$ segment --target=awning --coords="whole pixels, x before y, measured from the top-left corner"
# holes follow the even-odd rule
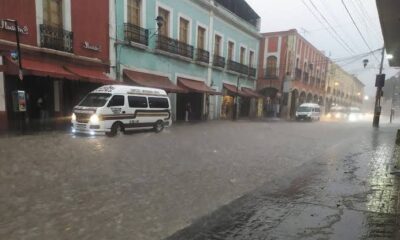
[[[78,76],[64,69],[63,66],[56,63],[40,60],[36,60],[24,57],[22,59],[22,66],[24,75],[32,75],[44,77],[64,78],[76,80],[78,79]],[[14,73],[12,74],[18,74],[17,68],[14,69],[14,67],[18,67],[18,61],[14,61],[7,57],[6,56],[7,62],[13,67]],[[7,68],[10,69],[12,68]]]
[[[224,83],[223,86],[226,89],[230,92],[234,94],[234,95],[238,95],[242,97],[252,97],[246,93],[245,92],[240,90],[240,88],[238,91],[236,86]]]
[[[251,89],[250,88],[242,87],[242,91],[248,95],[252,97],[257,98],[263,97],[262,95]]]
[[[188,90],[189,91],[187,92],[209,93],[207,94],[217,95],[221,95],[221,93],[216,91],[208,86],[202,81],[190,80],[191,79],[182,78],[178,77],[178,84],[184,88]]]
[[[114,84],[119,83],[114,80],[113,80],[108,77],[100,70],[99,70],[77,66],[65,66],[65,69],[70,72],[78,76],[80,80],[81,79],[84,79],[90,82],[102,83],[107,84]]]
[[[135,71],[131,70],[126,70],[126,68],[123,72],[124,76],[124,79],[126,79],[131,82],[140,86],[147,87],[157,88],[162,89],[168,92],[175,93],[182,93],[187,91],[177,86],[170,81],[168,77],[153,74]]]

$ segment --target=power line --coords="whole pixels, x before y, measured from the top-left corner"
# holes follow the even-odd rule
[[[347,47],[351,50],[352,53],[355,53],[353,49],[348,45],[338,33],[332,26],[325,16],[321,13],[321,12],[313,2],[312,0],[309,0],[312,5],[314,8],[319,14],[322,18],[328,25],[330,28],[338,37],[346,46]]]
[[[329,28],[326,28],[327,32],[342,46],[344,50],[345,50],[349,53],[352,54],[352,50],[346,47],[343,43],[339,41],[335,35],[330,31],[329,32]],[[305,2],[305,0],[302,0],[302,3],[305,5],[308,10],[317,20],[322,26],[326,26],[325,25],[320,19],[312,10]]]
[[[356,23],[345,3],[344,0],[341,0],[341,1],[347,12],[352,21],[354,26],[355,26],[363,41],[370,51],[372,52],[371,48],[363,35]],[[379,62],[379,59],[374,55],[373,55],[375,59]]]

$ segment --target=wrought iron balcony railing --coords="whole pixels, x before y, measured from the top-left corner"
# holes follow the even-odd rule
[[[224,57],[218,55],[214,55],[213,60],[213,66],[222,68],[226,68],[225,67],[226,62]]]
[[[209,52],[203,49],[198,48],[196,52],[196,60],[200,62],[207,63],[208,65],[210,57],[210,56]]]
[[[296,68],[295,71],[295,80],[301,80],[302,74],[302,70],[298,68]]]
[[[309,73],[305,72],[304,72],[303,78],[303,82],[306,84],[308,84],[309,80]]]
[[[252,77],[256,77],[256,68],[250,67],[249,68],[249,75]]]
[[[171,53],[183,56],[189,58],[193,59],[194,51],[194,47],[190,45],[168,37],[162,35],[158,35],[157,44],[157,49],[165,51]]]
[[[69,31],[67,31],[61,28],[48,25],[44,24],[40,24],[40,41],[41,47],[53,49],[61,51],[69,52],[73,52],[73,33]]]
[[[130,23],[124,23],[124,36],[126,41],[130,41],[148,46],[149,36],[149,30],[140,27]]]
[[[249,74],[249,67],[246,65],[230,60],[228,60],[228,70],[230,70],[239,73],[247,75]]]

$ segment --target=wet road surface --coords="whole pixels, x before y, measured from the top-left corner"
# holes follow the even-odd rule
[[[394,146],[395,127],[383,127],[378,131],[372,131],[370,124],[259,122],[240,121],[235,123],[218,121],[202,124],[176,126],[160,134],[143,132],[111,139],[104,137],[91,138],[76,137],[63,133],[50,133],[21,137],[0,138],[0,239],[166,239],[231,239],[345,239],[375,238],[392,239],[396,237],[397,218],[398,181],[388,174]]]

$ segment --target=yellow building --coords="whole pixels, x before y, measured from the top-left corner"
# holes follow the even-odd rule
[[[351,107],[361,107],[363,101],[364,93],[364,89],[365,85],[356,77],[350,74],[338,65],[332,62],[330,62],[328,66],[327,80],[326,91],[326,100],[325,98],[326,105],[326,111],[329,111],[330,108],[335,105]]]

